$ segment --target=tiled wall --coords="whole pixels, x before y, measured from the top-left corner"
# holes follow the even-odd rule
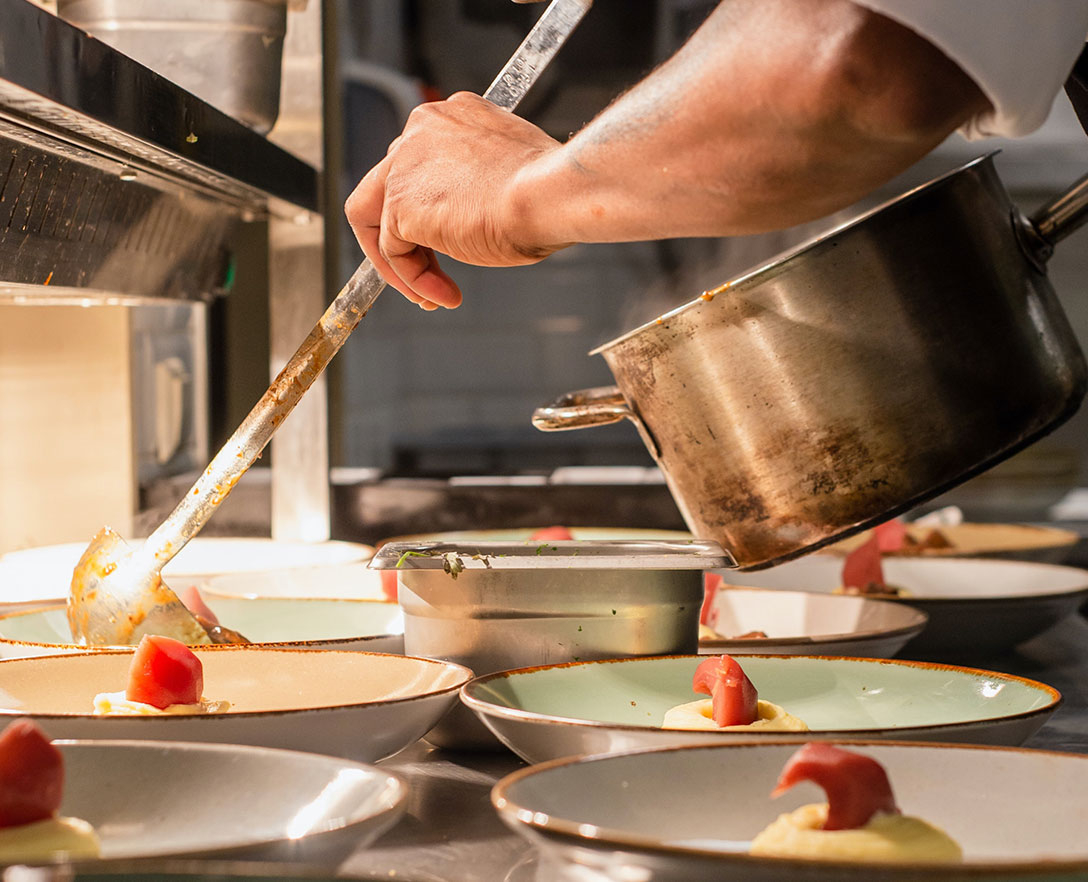
[[[483,269],[446,262],[465,294],[465,304],[457,310],[425,313],[388,289],[360,326],[341,354],[340,385],[344,393],[342,450],[346,464],[392,467],[397,449],[510,447],[512,451],[535,451],[539,463],[570,461],[560,450],[566,448],[592,458],[594,447],[629,446],[629,457],[641,459],[640,444],[632,428],[620,427],[544,436],[528,424],[533,409],[568,391],[612,382],[604,360],[587,352],[624,329],[620,316],[657,270],[652,245],[579,246],[534,267]]]

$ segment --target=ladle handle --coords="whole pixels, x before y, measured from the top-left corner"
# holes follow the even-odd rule
[[[137,552],[148,570],[164,567],[205,524],[267,444],[276,430],[332,359],[386,286],[384,281],[368,259],[363,261],[255,406],[201,474],[194,486]],[[592,5],[592,0],[552,0],[518,48],[482,96],[504,109],[514,109]]]

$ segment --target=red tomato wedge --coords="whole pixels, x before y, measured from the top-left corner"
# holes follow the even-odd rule
[[[710,621],[711,613],[717,593],[723,581],[722,576],[716,573],[710,572],[704,573],[704,597],[700,612],[700,624],[712,627],[713,623]]]
[[[399,587],[397,574],[395,570],[380,570],[380,582],[382,593],[389,602],[397,602]]]
[[[203,679],[202,664],[197,656],[184,644],[171,638],[157,635],[145,635],[136,649],[129,671],[129,677],[125,695],[128,700],[141,702],[162,709],[174,704],[192,704],[200,701],[203,691]]]
[[[870,584],[885,585],[881,561],[880,536],[874,532],[871,537],[863,544],[849,553],[846,557],[843,565],[842,580],[844,587],[849,587],[865,590]]]
[[[0,734],[0,828],[26,824],[51,818],[60,806],[63,787],[64,768],[62,754],[30,719],[17,719]]]
[[[718,727],[750,724],[758,718],[758,692],[735,659],[728,655],[708,659],[700,663],[693,678],[693,691],[711,695],[713,718]]]
[[[563,526],[553,526],[538,529],[530,535],[529,540],[550,541],[573,540],[574,536],[569,529]]]
[[[777,796],[801,781],[811,781],[823,789],[827,796],[829,809],[823,830],[855,829],[863,826],[877,813],[899,813],[886,772],[875,759],[822,742],[810,742],[797,751],[784,766],[772,796]]]
[[[872,530],[878,536],[878,546],[882,552],[892,552],[901,550],[908,544],[909,534],[906,525],[898,519],[893,519],[877,526]]]

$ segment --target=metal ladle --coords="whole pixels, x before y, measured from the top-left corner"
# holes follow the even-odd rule
[[[179,504],[138,550],[131,550],[115,531],[104,527],[92,540],[74,569],[67,609],[73,639],[91,645],[136,643],[145,632],[168,635],[188,643],[211,643],[210,635],[162,580],[161,570],[208,521],[247,469],[253,464],[275,431],[345,342],[386,285],[369,260],[362,262],[297,351]],[[591,6],[592,0],[552,0],[517,50],[482,96],[504,109],[514,109]]]

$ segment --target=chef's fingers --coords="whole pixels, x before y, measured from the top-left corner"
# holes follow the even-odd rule
[[[400,278],[383,255],[379,241],[385,190],[385,182],[389,169],[389,158],[386,157],[368,172],[349,196],[345,204],[345,213],[358,242],[364,253],[387,283],[413,302],[418,303],[426,299],[414,293],[410,285]]]
[[[398,238],[385,225],[379,233],[379,245],[382,255],[398,278],[406,284],[414,295],[436,305],[451,309],[458,307],[462,301],[461,291],[454,281],[443,271],[433,250]]]

